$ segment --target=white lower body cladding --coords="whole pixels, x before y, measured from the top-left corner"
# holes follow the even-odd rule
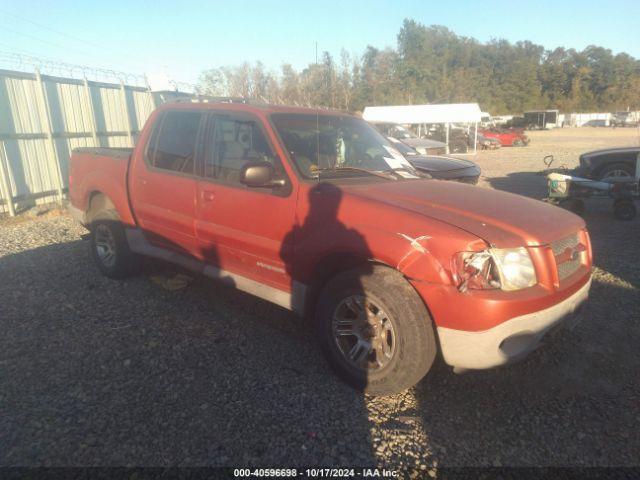
[[[536,348],[545,333],[575,311],[587,298],[592,279],[571,296],[561,302],[546,309],[513,318],[488,330],[476,332],[457,330],[441,327],[437,328],[442,353],[446,363],[460,369],[486,369],[505,364],[523,357]]]

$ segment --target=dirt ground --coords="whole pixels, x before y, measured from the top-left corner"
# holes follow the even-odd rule
[[[18,222],[0,222],[0,466],[113,466],[117,465],[172,466],[255,466],[260,467],[382,465],[437,477],[442,466],[639,466],[640,445],[640,320],[640,265],[637,256],[640,234],[640,218],[625,223],[613,219],[608,202],[588,204],[585,218],[592,237],[595,261],[591,294],[579,322],[560,330],[522,362],[502,368],[456,375],[439,359],[424,380],[403,394],[382,398],[365,397],[336,379],[319,352],[310,325],[287,311],[250,296],[220,286],[202,277],[175,289],[157,278],[174,278],[177,272],[153,266],[134,278],[116,282],[101,276],[88,257],[85,231],[67,215],[38,217]],[[482,187],[501,189],[541,198],[545,192],[542,157],[553,153],[559,163],[575,166],[579,153],[598,148],[639,144],[637,130],[583,129],[531,132],[531,146],[480,153],[475,160],[483,167]]]

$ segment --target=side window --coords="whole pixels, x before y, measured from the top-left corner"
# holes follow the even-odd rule
[[[161,125],[153,131],[147,151],[148,159],[153,166],[157,168],[171,171],[191,174],[195,174],[195,160],[196,140],[202,114],[198,112],[186,111],[169,111],[164,114]]]
[[[239,183],[239,177],[240,171],[244,164],[251,161],[266,161],[275,166],[275,159],[262,131],[254,121],[248,120],[217,117],[213,129],[213,134],[209,136],[209,143],[205,160],[204,176],[233,183]]]

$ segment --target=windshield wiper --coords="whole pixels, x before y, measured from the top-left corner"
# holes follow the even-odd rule
[[[363,168],[347,166],[341,167],[325,167],[316,169],[317,172],[334,171],[348,171],[361,172],[376,176],[390,180],[397,180],[394,176],[388,174],[392,171],[378,171],[368,170]]]

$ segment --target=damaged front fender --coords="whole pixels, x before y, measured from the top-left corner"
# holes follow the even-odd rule
[[[424,233],[416,236],[398,231],[397,236],[403,240],[401,244],[401,253],[395,267],[409,279],[444,285],[457,285],[455,275],[452,269],[452,260],[459,251],[474,251],[481,250],[487,247],[486,243],[478,238],[470,238],[453,234],[442,236],[438,234],[429,235]]]
[[[402,238],[409,242],[405,252],[395,267],[408,278],[432,282],[433,283],[451,284],[452,280],[449,269],[438,259],[431,250],[436,248],[430,244],[431,236],[427,235],[422,235],[415,238],[403,233],[397,233]]]

